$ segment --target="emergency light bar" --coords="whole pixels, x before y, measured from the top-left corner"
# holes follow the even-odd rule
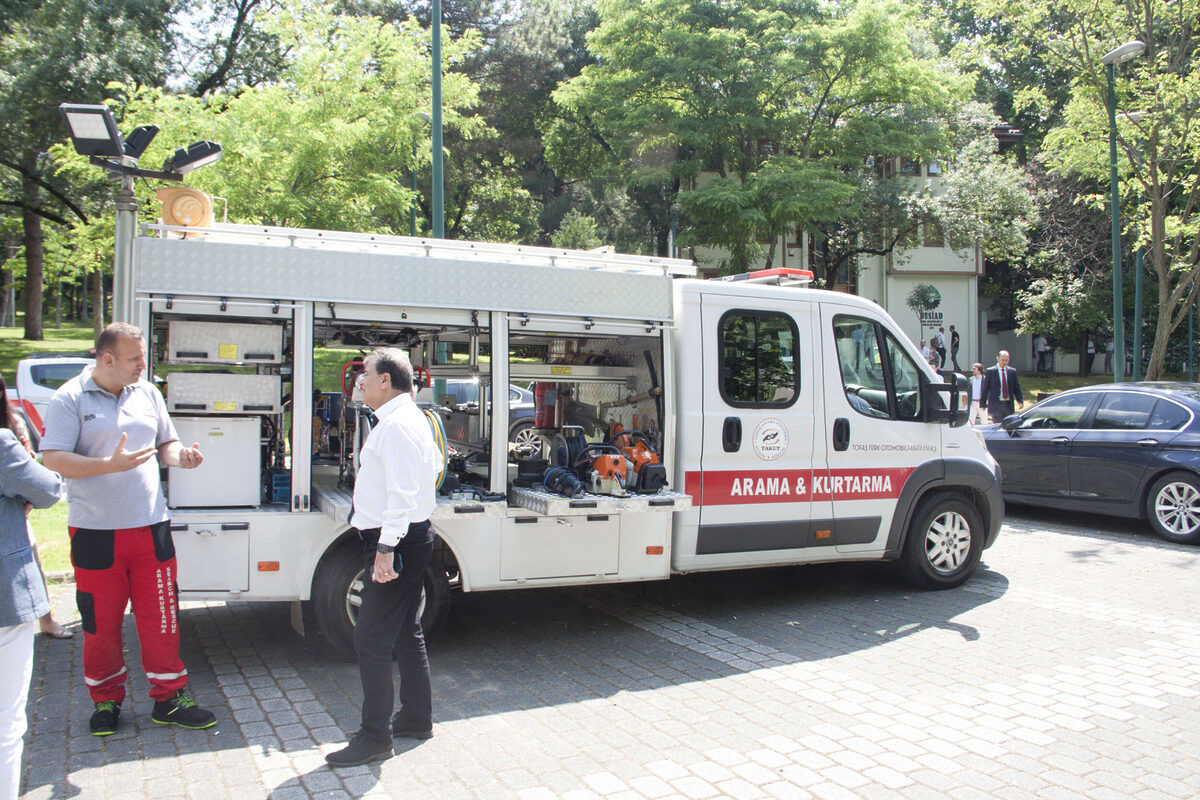
[[[736,275],[719,277],[713,280],[732,282],[742,281],[748,283],[783,286],[808,286],[815,278],[814,272],[808,270],[789,268],[776,268],[772,269],[753,271]]]

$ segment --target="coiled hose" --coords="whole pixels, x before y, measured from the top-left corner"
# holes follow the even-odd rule
[[[436,490],[440,491],[448,470],[448,446],[444,426],[439,414],[433,409],[427,408],[422,410],[429,422],[435,443],[442,457],[442,468],[437,477]]]

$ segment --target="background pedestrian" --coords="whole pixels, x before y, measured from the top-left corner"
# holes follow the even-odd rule
[[[981,394],[981,407],[986,409],[992,422],[997,423],[1015,412],[1023,402],[1022,394],[1016,369],[1009,365],[1010,355],[1008,351],[1002,349],[997,356],[997,364],[985,371]]]
[[[972,376],[970,380],[970,391],[969,424],[973,425],[985,423],[980,403],[984,376],[984,368],[982,363],[975,362],[972,368]]]

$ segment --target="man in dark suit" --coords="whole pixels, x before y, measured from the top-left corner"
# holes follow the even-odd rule
[[[1015,412],[1014,399],[1018,406],[1024,403],[1016,369],[1009,366],[1010,354],[1004,350],[998,352],[996,365],[986,370],[982,383],[980,407],[988,411],[991,422],[996,423]]]

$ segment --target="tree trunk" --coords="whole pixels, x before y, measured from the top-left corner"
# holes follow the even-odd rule
[[[24,207],[22,211],[25,253],[26,259],[24,339],[38,342],[43,339],[42,320],[43,282],[43,237],[41,225],[41,217],[32,211],[39,201],[39,186],[27,177],[23,177],[23,197]]]
[[[13,285],[14,279],[13,270],[7,268],[0,270],[0,326],[8,326],[8,322],[10,314],[13,310],[10,306],[10,290]]]
[[[98,338],[104,327],[104,298],[102,269],[98,266],[95,272],[93,309],[94,313],[94,332]]]
[[[1156,190],[1150,194],[1151,216],[1151,261],[1158,279],[1158,322],[1155,333],[1154,342],[1145,375],[1145,380],[1150,381],[1160,380],[1165,370],[1165,359],[1168,341],[1176,325],[1175,314],[1180,302],[1172,300],[1172,283],[1165,250],[1165,202]],[[1180,299],[1185,301],[1189,296],[1185,291]]]

